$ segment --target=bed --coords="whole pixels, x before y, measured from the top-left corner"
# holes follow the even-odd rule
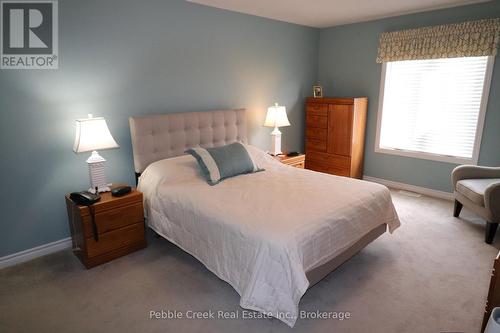
[[[130,123],[136,175],[140,175],[138,189],[143,192],[148,226],[160,235],[195,257],[217,276],[231,285],[241,295],[240,306],[272,316],[293,327],[298,317],[300,299],[308,289],[387,230],[392,233],[400,224],[388,189],[383,185],[295,168],[282,164],[259,149],[248,144],[251,157],[265,171],[229,178],[215,186],[208,185],[193,157],[184,154],[186,149],[194,147],[215,147],[238,141],[247,142],[245,109],[182,113],[130,118]]]

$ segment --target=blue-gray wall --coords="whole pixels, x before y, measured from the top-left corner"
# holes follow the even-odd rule
[[[381,65],[375,63],[377,52],[379,32],[459,22],[476,19],[500,17],[500,0],[487,3],[402,16],[374,21],[341,26],[320,30],[320,37],[318,80],[324,87],[324,95],[329,96],[367,96],[369,100],[365,154],[365,175],[451,192],[450,172],[456,165],[447,163],[383,154],[374,152],[379,90],[381,74]],[[500,64],[497,57],[491,87],[479,160],[480,165],[500,166]]]
[[[111,131],[122,148],[101,152],[108,160],[107,174],[110,181],[133,184],[133,169],[128,117],[132,115],[243,107],[249,110],[250,142],[262,148],[268,148],[270,130],[262,126],[267,106],[276,101],[287,106],[292,127],[284,128],[284,148],[291,150],[303,150],[304,98],[310,95],[311,86],[318,80],[324,85],[326,96],[369,96],[369,109],[365,169],[367,175],[449,191],[449,174],[454,165],[444,163],[378,154],[373,152],[381,65],[375,63],[379,32],[490,17],[500,17],[500,2],[496,2],[437,11],[319,30],[211,8],[176,0],[103,0],[61,0],[59,6],[60,70],[0,70],[0,106],[1,172],[0,197],[2,216],[0,223],[0,257],[67,237],[69,233],[63,195],[71,191],[85,189],[88,185],[86,154],[76,155],[71,152],[74,135],[74,120],[90,113],[106,117]],[[493,78],[480,157],[480,164],[500,166],[500,70],[496,69]]]
[[[87,154],[75,155],[72,151],[74,135],[74,120],[90,113],[106,117],[111,131],[122,148],[101,153],[108,161],[107,173],[110,181],[133,184],[133,167],[128,117],[132,115],[246,107],[249,112],[251,142],[263,148],[268,148],[270,129],[262,127],[267,107],[276,101],[287,106],[291,127],[284,129],[284,147],[293,150],[303,149],[303,103],[316,79],[319,30],[226,11],[175,0],[122,1],[100,0],[61,0],[59,6],[60,70],[0,70],[0,136],[1,140],[0,169],[1,174],[0,191],[1,214],[0,229],[0,257],[67,237],[69,233],[64,200],[64,193],[88,188]]]

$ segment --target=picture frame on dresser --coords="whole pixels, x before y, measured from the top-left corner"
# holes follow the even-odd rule
[[[318,85],[314,85],[313,88],[313,97],[316,98],[323,98],[323,91],[322,86]]]

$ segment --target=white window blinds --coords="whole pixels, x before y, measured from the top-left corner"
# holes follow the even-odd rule
[[[383,93],[382,116],[378,130],[378,148],[414,152],[465,159],[473,159],[476,137],[487,70],[488,56],[472,57],[389,62],[385,63],[385,79]]]

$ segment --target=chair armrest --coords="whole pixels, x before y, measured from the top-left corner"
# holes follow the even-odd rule
[[[494,221],[490,222],[500,222],[500,182],[492,184],[486,188],[485,193],[485,206],[490,212],[493,217]]]
[[[500,167],[487,167],[471,165],[462,165],[455,168],[452,172],[452,183],[454,191],[457,185],[456,184],[459,180],[468,179],[496,178],[500,178]]]

